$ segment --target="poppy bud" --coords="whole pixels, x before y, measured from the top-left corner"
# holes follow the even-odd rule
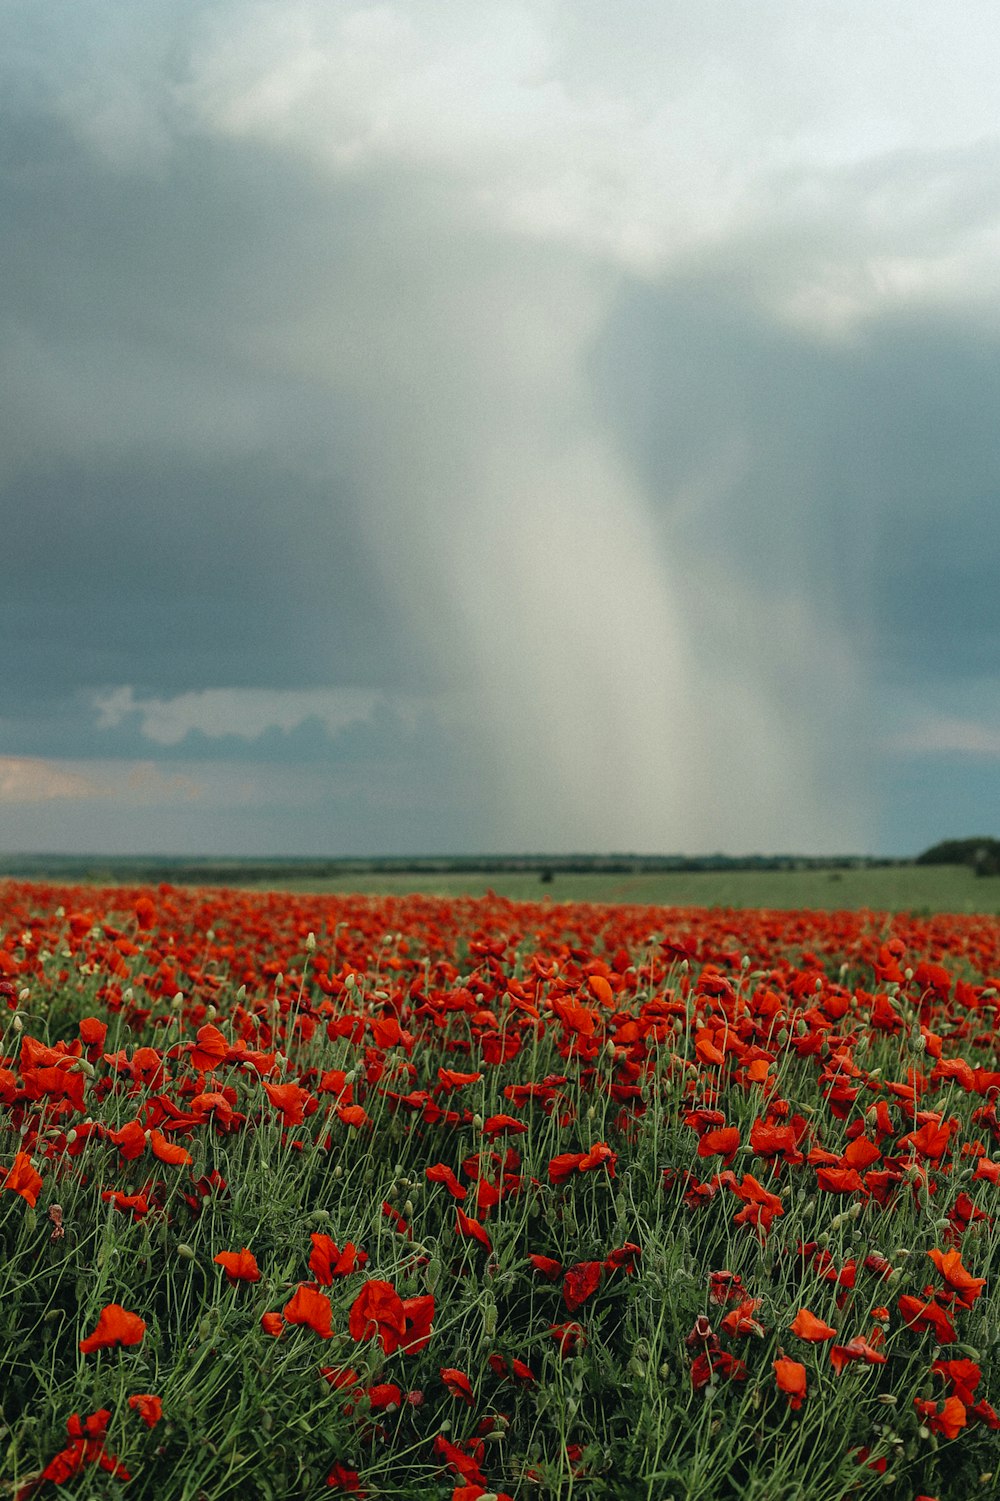
[[[182,992],[178,991],[174,996],[171,1002],[171,1008],[176,1011],[180,1010],[184,1003],[184,997]]]
[[[315,933],[310,930],[307,935],[305,941],[305,948],[307,952],[311,952],[315,951],[316,945],[316,940]]]
[[[196,1254],[192,1247],[185,1243],[179,1243],[176,1248],[176,1254],[179,1260],[192,1261],[196,1260]]]
[[[236,993],[236,998],[239,1002],[245,1000],[247,992],[246,984],[241,984]]]
[[[217,1009],[214,1004],[210,1004],[206,1007],[205,1016],[207,1021],[213,1021],[218,1014]]]
[[[19,1034],[23,1031],[23,1021],[19,1015],[15,1014],[12,1023],[14,1031]]]
[[[495,1333],[497,1321],[497,1309],[495,1304],[491,1302],[486,1302],[483,1308],[483,1322],[485,1331],[487,1335],[491,1336]]]

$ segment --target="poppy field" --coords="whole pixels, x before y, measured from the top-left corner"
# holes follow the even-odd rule
[[[995,1289],[1000,1208],[1000,919],[978,916],[663,908],[461,898],[66,887],[4,881],[0,897],[0,1497],[166,1498],[175,1501],[326,1496],[449,1501],[646,1498],[650,1501],[958,1501],[1000,1492],[1000,1313]]]

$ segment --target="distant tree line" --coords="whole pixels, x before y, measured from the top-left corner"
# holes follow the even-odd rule
[[[946,840],[935,845],[917,857],[916,865],[965,865],[971,867],[978,876],[1000,876],[1000,840],[984,836],[971,838]]]

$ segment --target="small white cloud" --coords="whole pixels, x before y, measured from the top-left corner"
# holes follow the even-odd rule
[[[889,740],[887,748],[898,753],[921,755],[961,754],[1000,760],[1000,727],[963,718],[940,716],[928,716]]]
[[[234,735],[252,742],[272,728],[290,732],[309,719],[320,719],[332,736],[353,724],[370,721],[378,706],[387,705],[408,720],[421,702],[412,695],[386,695],[374,689],[346,688],[295,690],[224,688],[193,691],[170,698],[137,697],[133,686],[125,685],[93,694],[92,702],[100,729],[116,729],[127,717],[138,715],[142,736],[160,746],[176,746],[193,730],[214,738]]]
[[[37,758],[15,757],[1,757],[0,762],[0,803],[14,804],[41,802],[63,799],[89,799],[107,795],[107,790],[89,777],[53,762]]]

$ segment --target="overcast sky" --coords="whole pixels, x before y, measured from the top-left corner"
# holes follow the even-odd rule
[[[531,850],[915,853],[945,836],[1000,833],[1000,138],[994,99],[1000,51],[993,0],[810,0],[413,0],[0,0],[0,250],[2,254],[0,851],[344,854]]]

